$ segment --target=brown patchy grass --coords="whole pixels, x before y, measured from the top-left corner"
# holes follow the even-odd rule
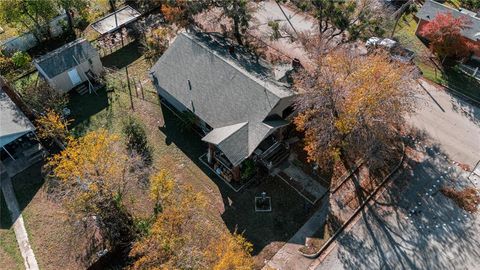
[[[451,199],[461,208],[469,212],[477,212],[480,201],[480,195],[477,189],[473,187],[467,187],[461,190],[457,190],[452,187],[442,187],[440,190],[445,196]]]
[[[42,164],[36,164],[12,178],[12,181],[19,205],[23,209],[22,213],[27,231],[29,235],[29,240],[39,265],[40,269],[80,269],[84,268],[74,259],[79,248],[74,246],[71,238],[72,228],[66,221],[66,213],[60,205],[48,199],[45,189],[41,188],[43,181],[40,168]]]

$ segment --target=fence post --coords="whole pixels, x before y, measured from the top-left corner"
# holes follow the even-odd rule
[[[135,88],[135,92],[137,99],[139,96],[137,86],[137,84],[135,78],[132,78],[133,83]]]
[[[131,91],[130,81],[128,73],[128,66],[125,67],[125,68],[127,79],[127,84],[129,92],[130,99],[131,109],[134,110],[133,99]]]
[[[143,86],[141,80],[139,79],[140,88],[142,96],[143,101],[145,99],[144,95]]]

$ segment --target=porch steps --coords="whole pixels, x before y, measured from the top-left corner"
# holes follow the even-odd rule
[[[262,158],[267,164],[271,164],[271,166],[275,167],[283,161],[288,157],[290,153],[289,149],[286,148],[284,144],[280,143],[278,143],[273,147],[272,147],[268,153],[263,157]]]
[[[89,90],[87,84],[83,83],[85,84],[82,84],[78,86],[75,88],[76,92],[80,94],[81,95],[82,95],[86,94]]]

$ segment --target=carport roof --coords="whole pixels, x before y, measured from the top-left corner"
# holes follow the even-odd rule
[[[1,110],[0,119],[0,147],[2,147],[18,138],[27,133],[36,130],[34,126],[4,91],[0,87],[0,112]]]
[[[141,15],[138,11],[127,5],[124,7],[112,13],[111,13],[104,17],[91,24],[92,28],[98,32],[102,35],[113,31],[137,19]]]

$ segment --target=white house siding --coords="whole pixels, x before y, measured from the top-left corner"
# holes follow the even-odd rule
[[[177,110],[181,112],[189,111],[190,110],[186,107],[175,98],[162,88],[158,86],[156,87],[159,95],[163,98],[171,105]]]
[[[94,74],[99,74],[102,72],[103,68],[99,55],[96,56],[91,58],[92,64],[87,61],[83,62],[79,65],[75,67],[83,83],[88,80],[85,74],[90,68]],[[68,74],[68,70],[67,70],[51,79],[47,79],[47,81],[51,87],[63,93],[70,91],[74,86],[72,83]]]
[[[269,116],[276,114],[282,117],[282,114],[285,109],[290,106],[294,104],[294,101],[296,97],[297,96],[293,95],[281,99],[272,110]]]

